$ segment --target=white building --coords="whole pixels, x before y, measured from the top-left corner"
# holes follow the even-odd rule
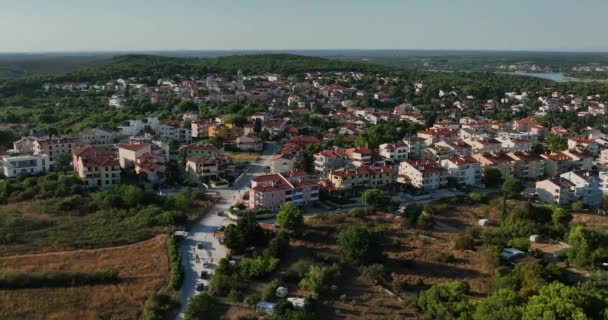
[[[476,186],[481,184],[481,166],[479,162],[474,158],[470,156],[465,157],[457,157],[441,160],[441,166],[446,169],[449,177],[456,179],[459,184],[462,185]]]
[[[398,142],[396,143],[387,143],[379,145],[379,154],[383,159],[388,160],[395,162],[399,162],[408,158],[408,152],[409,146],[402,142]]]
[[[447,170],[437,164],[433,161],[427,160],[408,160],[400,163],[399,170],[399,182],[404,183],[409,183],[415,187],[427,190],[434,190],[446,185],[447,183]]]
[[[117,137],[117,133],[97,128],[89,128],[91,129],[86,129],[82,131],[79,135],[80,139],[83,144],[92,145],[109,145],[113,143],[115,138]]]
[[[166,124],[161,124],[158,129],[158,133],[161,138],[177,141],[181,143],[187,144],[191,143],[192,139],[192,133],[190,129],[181,127],[176,125]]]
[[[0,168],[4,176],[8,178],[13,178],[22,175],[32,175],[49,172],[50,164],[49,158],[45,153],[40,155],[31,155],[9,156],[5,156],[0,159]]]
[[[109,105],[116,108],[121,108],[123,107],[126,100],[124,95],[122,94],[113,94],[109,100]]]
[[[589,171],[581,170],[577,171],[570,171],[562,174],[557,178],[540,181],[536,183],[536,192],[540,201],[543,202],[564,205],[577,201],[581,201],[586,205],[593,208],[600,207],[602,199],[600,188],[600,179]]]

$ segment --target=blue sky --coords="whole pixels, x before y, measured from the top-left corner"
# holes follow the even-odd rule
[[[303,0],[25,0],[0,0],[0,52],[129,50],[224,49],[469,49],[524,50],[608,50],[608,31],[605,15],[608,11],[608,0]]]

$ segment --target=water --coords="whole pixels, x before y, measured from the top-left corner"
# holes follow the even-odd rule
[[[507,74],[536,77],[539,78],[550,80],[558,82],[588,82],[597,81],[592,79],[580,79],[568,77],[563,73],[559,72],[550,72],[538,73],[518,71],[516,72],[507,72]]]

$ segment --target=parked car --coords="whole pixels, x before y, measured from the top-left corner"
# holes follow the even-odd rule
[[[224,214],[224,211],[221,211],[217,213],[217,216],[224,216],[225,212]]]
[[[197,245],[197,249],[202,250],[204,249],[204,245],[202,243],[198,243]]]
[[[202,271],[201,274],[201,279],[203,279],[207,280],[209,278],[209,274],[208,271]]]
[[[209,268],[213,265],[212,264],[208,262],[204,262],[203,265],[203,267],[208,268]]]
[[[338,212],[342,212],[345,210],[341,208],[338,208],[334,211]]]
[[[205,284],[201,283],[196,286],[196,290],[199,292],[207,290],[206,289],[206,288]]]

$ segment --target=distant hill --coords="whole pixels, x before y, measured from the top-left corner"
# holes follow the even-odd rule
[[[21,77],[47,75],[62,74],[68,72],[72,72],[84,68],[93,66],[110,58],[110,56],[102,54],[90,55],[68,55],[34,54],[29,55],[19,54],[2,54],[0,57],[0,79],[12,79]]]

